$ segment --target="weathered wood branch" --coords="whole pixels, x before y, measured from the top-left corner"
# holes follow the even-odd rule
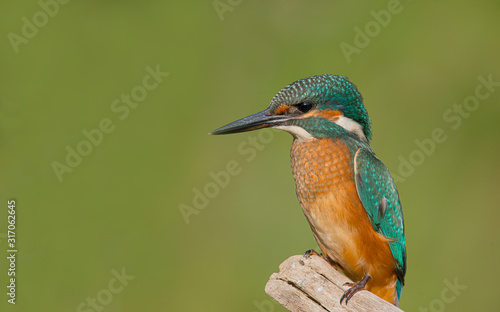
[[[265,288],[266,293],[276,300],[283,306],[292,312],[299,311],[348,311],[403,312],[400,309],[380,298],[368,291],[364,290],[357,293],[350,299],[347,305],[344,302],[340,305],[340,298],[348,287],[342,284],[351,281],[346,277],[330,265],[319,256],[311,256],[307,258],[301,255],[297,255],[289,258],[282,263],[279,267],[280,272],[272,274]]]

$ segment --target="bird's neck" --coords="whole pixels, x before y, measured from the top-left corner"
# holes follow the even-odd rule
[[[295,131],[290,131],[287,129],[282,129],[292,133],[297,140],[306,141],[313,138],[318,139],[329,138],[334,140],[359,141],[367,145],[369,144],[367,139],[360,124],[346,117],[341,116],[333,120],[329,120],[324,118],[316,118],[300,119],[292,121],[288,127],[291,129],[295,129]]]

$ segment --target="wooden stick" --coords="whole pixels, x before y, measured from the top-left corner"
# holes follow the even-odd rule
[[[301,255],[295,255],[284,261],[279,267],[280,272],[272,274],[265,288],[266,293],[276,300],[283,306],[292,312],[299,311],[348,311],[403,312],[401,310],[390,303],[365,290],[360,291],[353,296],[346,306],[345,301],[340,305],[340,298],[348,287],[342,285],[347,282],[351,282],[348,278],[339,272],[319,256],[313,255],[307,258]]]

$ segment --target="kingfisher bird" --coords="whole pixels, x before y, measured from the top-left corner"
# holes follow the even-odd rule
[[[403,214],[399,196],[395,183],[388,169],[376,156],[369,143],[372,137],[371,122],[363,103],[363,99],[355,85],[344,76],[326,74],[308,77],[289,84],[275,95],[267,109],[228,124],[209,133],[215,135],[243,132],[270,127],[288,132],[293,136],[291,151],[291,162],[297,197],[325,260],[353,281],[340,299],[340,304],[345,299],[346,304],[355,293],[364,289],[397,306],[402,293],[406,269],[406,247]],[[318,254],[312,250],[305,255]]]

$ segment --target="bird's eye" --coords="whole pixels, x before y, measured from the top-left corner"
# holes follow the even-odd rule
[[[312,106],[313,106],[311,102],[304,102],[299,104],[298,103],[297,107],[300,112],[305,113],[311,110]]]

